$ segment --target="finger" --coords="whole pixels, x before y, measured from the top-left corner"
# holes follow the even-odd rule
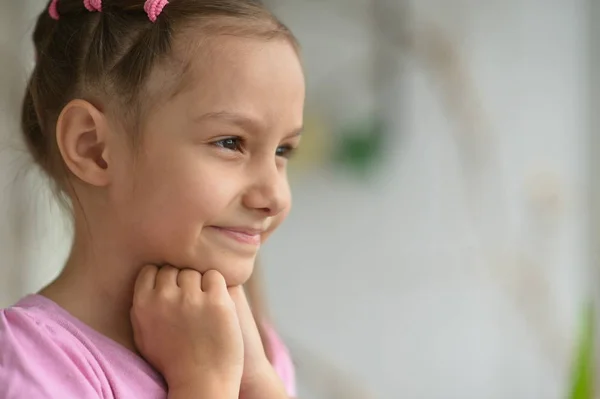
[[[158,272],[158,268],[154,265],[145,265],[142,269],[137,276],[134,288],[134,296],[138,296],[145,293],[152,291],[155,287],[156,281],[156,277]]]
[[[229,287],[228,290],[230,296],[235,306],[243,337],[245,346],[255,353],[260,353],[265,354],[261,336],[258,329],[257,323],[252,312],[243,287],[241,286],[237,286],[233,287]]]
[[[227,288],[225,280],[221,273],[214,270],[208,270],[202,277],[202,290],[205,292],[218,293],[220,292],[225,293]]]
[[[185,291],[195,291],[193,290],[200,291],[201,289],[202,275],[198,271],[190,269],[184,269],[178,272],[177,279],[177,285]]]
[[[235,286],[233,287],[229,287],[228,290],[230,296],[235,305],[239,320],[241,325],[242,324],[250,325],[255,324],[255,320],[248,301],[243,286]]]
[[[156,278],[156,290],[161,291],[169,289],[177,288],[177,282],[178,270],[171,266],[162,266],[158,272]]]

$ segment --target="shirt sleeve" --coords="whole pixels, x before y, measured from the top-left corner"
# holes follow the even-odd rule
[[[0,311],[0,399],[30,399],[37,398],[60,399],[102,399],[101,389],[87,360],[79,354],[76,342],[69,342],[69,337],[33,318],[24,309],[11,308]]]
[[[275,370],[285,385],[288,396],[294,398],[297,396],[295,370],[291,356],[288,349],[273,327],[266,323],[263,323],[263,327],[267,337],[267,345],[269,345],[269,351],[271,355],[271,362]]]

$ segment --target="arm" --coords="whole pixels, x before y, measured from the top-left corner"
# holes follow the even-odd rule
[[[238,399],[239,393],[239,384],[233,383],[235,384],[228,383],[217,378],[204,378],[191,384],[168,390],[168,399]]]
[[[269,368],[257,378],[256,382],[250,385],[248,389],[244,389],[240,394],[240,399],[291,399],[293,396],[289,396],[283,383],[273,368]]]

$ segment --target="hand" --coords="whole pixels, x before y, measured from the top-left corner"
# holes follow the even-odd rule
[[[199,380],[205,379],[206,386],[225,385],[229,388],[220,397],[237,397],[243,369],[244,353],[242,335],[234,303],[228,293],[225,281],[222,275],[215,271],[209,271],[202,275],[196,271],[187,269],[179,270],[169,266],[158,268],[154,266],[146,266],[140,273],[136,282],[131,317],[136,345],[141,354],[165,377],[170,390],[190,391],[190,386],[199,386]]]
[[[272,392],[278,395],[274,397],[287,397],[285,394],[285,388],[268,360],[256,322],[242,286],[237,286],[228,288],[231,298],[235,304],[244,344],[244,364],[242,377],[240,399],[247,399],[273,397],[268,395],[267,392]]]

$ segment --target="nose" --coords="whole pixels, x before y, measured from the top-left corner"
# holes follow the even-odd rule
[[[251,183],[243,198],[244,206],[250,209],[259,211],[266,216],[272,217],[277,215],[289,207],[291,200],[290,188],[285,171],[278,168],[273,161],[256,166],[249,171]]]

